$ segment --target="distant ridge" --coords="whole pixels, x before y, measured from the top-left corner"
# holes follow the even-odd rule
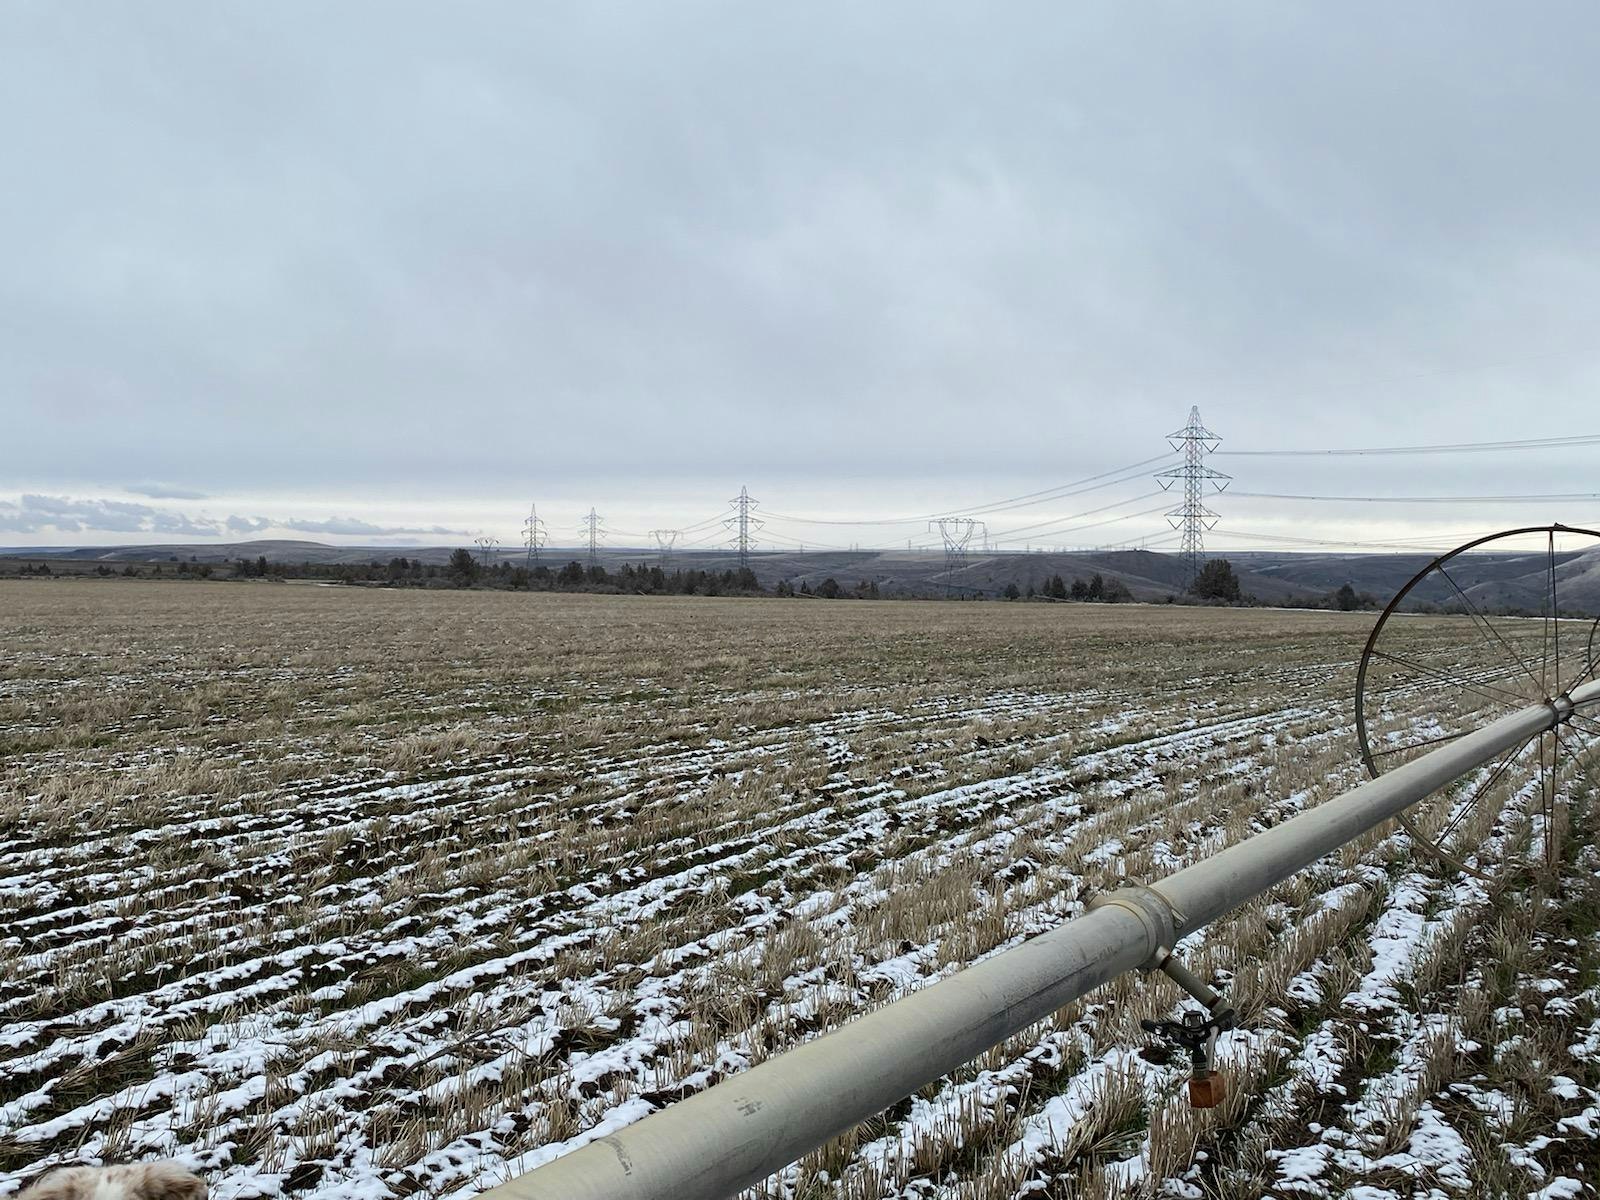
[[[949,582],[961,594],[997,596],[1010,584],[1042,591],[1057,573],[1068,583],[1100,574],[1106,581],[1120,580],[1138,600],[1159,601],[1182,590],[1182,565],[1175,555],[1139,550],[971,554]],[[1431,560],[1431,553],[1347,553],[1250,551],[1211,555],[1230,559],[1246,592],[1264,603],[1319,601],[1346,583],[1383,603]],[[396,557],[443,566],[458,546],[335,546],[303,540],[255,540],[227,543],[153,544],[116,547],[0,548],[0,557],[90,564],[186,561],[215,564],[265,557],[270,562],[325,565],[385,563]],[[862,580],[876,582],[883,596],[943,595],[947,582],[942,552],[891,550],[753,553],[750,564],[765,587],[783,580],[815,586],[830,577],[849,587]],[[1475,555],[1459,576],[1469,594],[1487,608],[1540,610],[1547,579],[1543,555]],[[1558,555],[1563,602],[1600,614],[1600,552]],[[672,567],[722,571],[737,566],[737,555],[731,549],[675,552]],[[597,557],[603,567],[658,562],[655,550],[604,548]],[[545,547],[541,560],[550,567],[585,558],[586,551],[573,547]],[[1448,604],[1454,597],[1446,594],[1418,594],[1418,600]],[[508,548],[498,559],[520,566],[523,553]]]

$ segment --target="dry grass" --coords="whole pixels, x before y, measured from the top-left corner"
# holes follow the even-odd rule
[[[1095,890],[1166,874],[1356,781],[1348,702],[1365,619],[1353,615],[1123,607],[765,601],[371,591],[295,586],[117,584],[0,584],[0,749],[0,1173],[15,1182],[55,1160],[182,1152],[220,1177],[300,1196],[337,1196],[374,1182],[395,1195],[439,1195],[500,1178],[601,1121],[639,1115],[1074,914]],[[1287,1152],[1345,1139],[1318,1186],[1397,1186],[1414,1131],[1440,1113],[1467,1141],[1474,1180],[1533,1191],[1571,1164],[1560,1148],[1514,1153],[1584,1109],[1539,1087],[1552,1073],[1599,1088],[1594,1061],[1567,1048],[1596,1042],[1594,862],[1572,856],[1567,884],[1548,874],[1466,889],[1383,830],[1218,923],[1190,954],[1198,969],[1229,982],[1247,1028],[1229,1043],[1230,1102],[1197,1114],[1179,1096],[1183,1072],[1137,1060],[1138,1018],[1169,1013],[1177,999],[1161,980],[1123,978],[764,1184],[770,1198],[1155,1194],[1165,1179],[1195,1195],[1259,1196],[1281,1192]],[[1492,863],[1522,861],[1526,804],[1509,779],[1464,832]],[[1423,929],[1391,972],[1393,911],[1415,908]],[[1590,816],[1580,806],[1568,847],[1578,856]],[[1483,1117],[1488,1092],[1506,1095],[1505,1120]],[[1450,1190],[1452,1178],[1423,1162],[1412,1172]]]

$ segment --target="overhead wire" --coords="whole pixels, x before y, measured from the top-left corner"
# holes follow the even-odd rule
[[[1046,502],[1111,486],[1125,481],[1148,467],[1176,458],[1169,452],[1068,483],[1014,497],[960,509],[949,509],[917,516],[874,519],[847,519],[812,517],[762,510],[763,519],[783,521],[792,524],[864,526],[881,526],[919,523],[944,517],[973,517]],[[1128,478],[1110,478],[1123,475]]]
[[[1587,501],[1600,500],[1600,493],[1532,494],[1457,496],[1388,496],[1324,495],[1230,491],[1229,496],[1236,498],[1255,498],[1298,501],[1353,503],[1524,503]]]
[[[784,542],[804,550],[809,549],[814,549],[844,552],[853,552],[854,548],[816,541],[795,539],[767,530],[763,530],[760,536],[763,541]]]
[[[997,538],[991,537],[991,541],[997,540],[1014,541],[1017,535],[1049,529],[1053,526],[1075,521],[1130,504],[1139,503],[1144,500],[1167,494],[1159,489],[1134,497],[1121,500],[1073,515],[1006,530],[1003,537]],[[1151,512],[1164,511],[1169,506],[1164,504]],[[1140,515],[1150,515],[1148,513],[1128,514],[1127,519]],[[1097,522],[1094,524],[1102,524],[1107,522]]]
[[[1173,454],[1165,453],[1063,484],[962,509],[951,509],[914,516],[862,519],[814,517],[763,510],[760,517],[769,525],[762,537],[777,544],[841,551],[857,549],[798,536],[797,526],[820,526],[880,528],[954,518],[975,519],[1101,490],[1134,480],[1157,464],[1173,460]],[[1544,438],[1402,446],[1309,449],[1305,448],[1215,450],[1223,456],[1299,457],[1468,453],[1567,448],[1600,444],[1600,433]],[[1600,500],[1600,493],[1410,496],[1328,495],[1267,492],[1229,491],[1230,497],[1298,502],[1380,504],[1473,504],[1587,502]],[[1051,518],[989,535],[987,545],[1015,544],[1029,534],[1029,542],[1047,534],[1063,535],[1163,512],[1165,506],[1079,524],[1082,519],[1163,494],[1151,492],[1067,516]],[[1215,531],[1217,537],[1316,545],[1407,549],[1412,544],[1446,544],[1448,536],[1377,540],[1337,540],[1224,528]],[[729,514],[719,513],[679,528],[679,536],[705,531],[702,536],[678,541],[673,549],[704,547],[718,539]],[[924,537],[907,538],[907,546],[914,550],[938,550],[940,541]],[[638,531],[611,528],[606,533],[642,539],[652,536]],[[1177,534],[1164,534],[1155,544],[1177,540]]]
[[[1174,454],[1169,453],[1152,457],[1133,464],[1068,484],[1027,494],[1008,501],[999,501],[969,509],[952,510],[940,516],[979,516],[1026,507],[1099,490],[1146,475],[1150,467],[1177,460]]]
[[[698,538],[677,543],[673,549],[701,546],[706,544],[719,536],[718,531],[709,532]]]
[[[1460,539],[1451,542],[1449,534],[1431,538],[1394,541],[1383,540],[1314,538],[1297,535],[1264,533],[1228,527],[1215,529],[1214,534],[1217,539],[1240,538],[1255,541],[1272,543],[1359,549],[1403,550],[1424,553],[1429,544],[1450,545],[1459,544]]]
[[[722,522],[729,519],[729,512],[722,512],[714,516],[680,528],[679,533],[693,532]]]
[[[1375,539],[1367,538],[1313,538],[1300,535],[1262,532],[1228,526],[1214,531],[1215,539],[1241,538],[1261,542],[1280,544],[1308,545],[1390,552],[1430,553],[1435,549],[1451,549],[1482,534],[1482,530],[1439,533],[1416,537]]]
[[[1058,534],[1071,533],[1150,515],[1167,512],[1167,505],[1164,504],[1158,507],[1089,523],[1072,526],[1068,528],[1052,531]],[[1029,531],[1025,529],[1020,531],[1012,531],[1006,536],[990,538],[991,544],[1015,543],[1022,538],[1013,535]],[[1135,501],[1126,501],[1122,503],[1130,503]],[[1088,513],[1081,515],[1092,515]]]
[[[1065,516],[1057,517],[993,534],[988,539],[988,545],[1011,544],[1024,539],[1022,535],[1048,533],[1066,534],[1167,511],[1168,504],[1103,520],[1076,524],[1086,518],[1168,493],[1157,490]],[[809,539],[804,539],[772,529],[769,525],[762,533],[763,539],[792,545],[847,552],[855,548]],[[908,539],[913,550],[937,550],[940,544],[926,539]],[[787,523],[782,516],[763,510],[764,520]],[[682,543],[685,547],[695,545],[709,539],[702,538],[695,542]],[[1127,481],[1123,478],[1098,486]],[[1086,492],[1098,489],[1091,487],[1081,489]],[[871,547],[878,550],[892,547]]]
[[[1565,448],[1600,444],[1600,433],[1546,438],[1446,444],[1352,448],[1308,449],[1303,448],[1223,450],[1219,449],[1212,452],[1215,456],[1265,456],[1280,457],[1303,456],[1411,455],[1422,454],[1492,452],[1549,448]]]

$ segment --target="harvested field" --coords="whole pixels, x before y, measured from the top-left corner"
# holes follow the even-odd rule
[[[1096,890],[1164,875],[1360,781],[1352,718],[1354,671],[1371,615],[1127,606],[785,601],[379,591],[284,585],[117,582],[6,582],[0,599],[0,1194],[12,1194],[50,1163],[177,1155],[206,1171],[216,1197],[464,1197],[1077,913]],[[1227,982],[1244,1027],[1222,1044],[1230,1100],[1209,1113],[1187,1107],[1182,1065],[1147,1062],[1139,1019],[1175,1013],[1179,996],[1161,979],[1121,979],[806,1159],[750,1194],[765,1200],[1169,1196],[1235,1196],[1594,1195],[1600,1114],[1600,871],[1592,756],[1564,768],[1572,821],[1558,872],[1545,866],[1535,791],[1511,770],[1459,833],[1488,880],[1460,876],[1384,829],[1191,940],[1196,967]],[[1450,639],[1464,618],[1416,618],[1417,638]]]

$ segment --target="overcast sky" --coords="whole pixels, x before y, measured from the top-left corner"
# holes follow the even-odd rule
[[[1157,456],[1196,403],[1226,450],[1461,442],[1600,432],[1600,154],[1600,9],[1584,4],[701,3],[114,3],[9,0],[0,11],[0,414],[0,544],[69,544],[246,535],[440,543],[483,528],[512,542],[533,500],[560,544],[591,506],[632,534],[708,520],[745,484],[770,512],[840,517],[915,516],[1027,493]],[[1215,458],[1243,491],[1347,496],[1600,492],[1595,446],[1537,453],[1329,459]],[[1600,502],[1382,506],[1229,497],[1214,502],[1225,530],[1376,539],[1552,520],[1600,523]],[[1135,481],[989,518],[994,532],[1119,504],[1040,538],[1074,544],[1161,535],[1160,514],[1076,528],[1153,507],[1152,484]],[[918,528],[774,525],[778,538],[901,543]]]

